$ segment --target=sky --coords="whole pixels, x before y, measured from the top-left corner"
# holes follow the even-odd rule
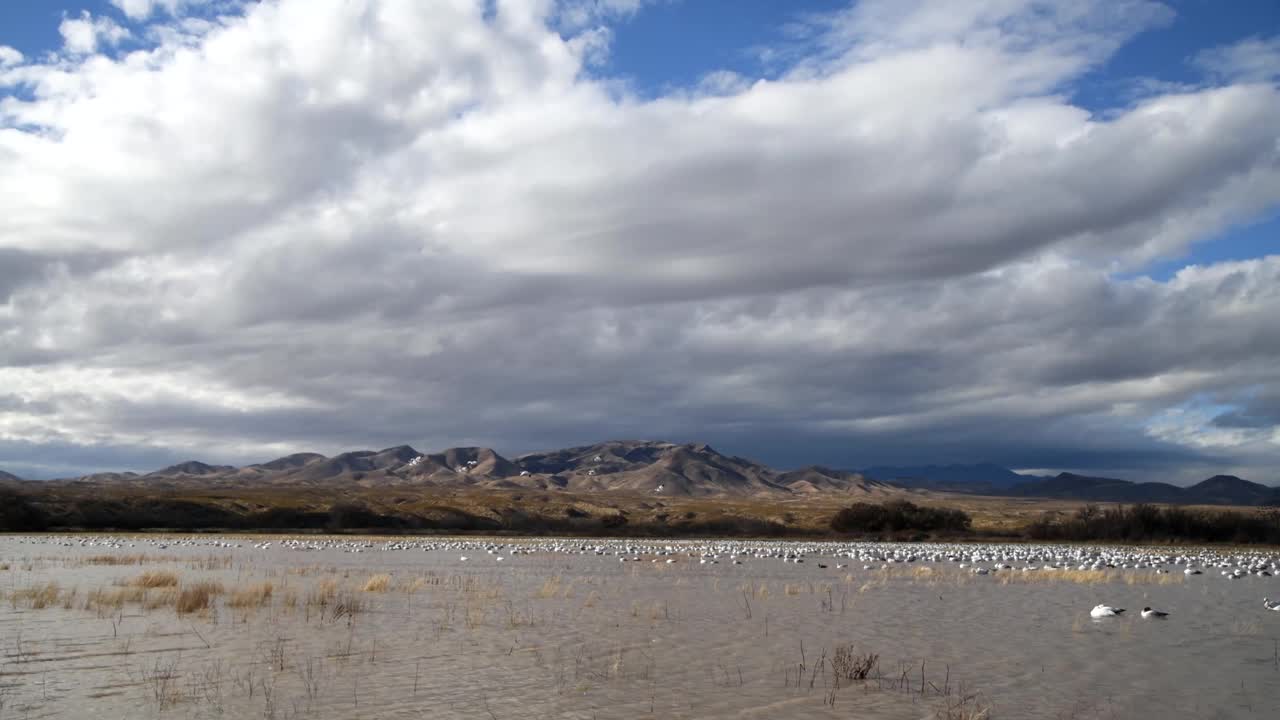
[[[30,479],[160,467],[181,460],[248,464],[299,451],[485,445],[508,455],[619,438],[701,442],[780,467],[995,462],[1009,467],[1189,483],[1220,472],[1280,484],[1280,6],[1272,0],[1213,1],[1045,0],[260,0],[6,0],[0,6],[0,468]]]

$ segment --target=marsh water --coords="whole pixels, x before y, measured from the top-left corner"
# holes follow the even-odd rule
[[[764,718],[791,717],[928,718],[1272,718],[1280,716],[1280,614],[1263,607],[1263,596],[1280,596],[1280,580],[1257,571],[1280,559],[1264,553],[1061,548],[1016,547],[1005,557],[999,547],[790,544],[785,543],[348,539],[92,537],[10,537],[0,537],[0,718],[400,718]],[[208,606],[177,608],[177,595],[204,582]],[[1129,609],[1120,617],[1093,620],[1088,611],[1100,602]],[[1142,620],[1138,611],[1146,605],[1171,613],[1165,620]],[[850,659],[870,664],[864,678],[849,672]]]

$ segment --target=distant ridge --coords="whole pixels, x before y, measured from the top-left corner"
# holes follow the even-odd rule
[[[562,490],[579,493],[607,492],[696,497],[808,497],[841,496],[874,499],[902,498],[922,489],[997,496],[1105,502],[1225,505],[1280,505],[1280,489],[1228,475],[1217,475],[1190,487],[1065,473],[1050,477],[1025,476],[994,464],[871,467],[859,472],[817,466],[781,471],[743,457],[725,455],[706,444],[616,440],[507,458],[488,447],[457,447],[427,454],[405,444],[380,450],[356,450],[329,457],[315,453],[299,453],[240,468],[191,460],[146,474],[107,472],[48,482],[134,486],[179,487],[188,485],[230,487],[387,487],[500,490]],[[0,472],[0,482],[11,484],[24,482],[12,474]]]
[[[1218,475],[1187,488],[1160,482],[1134,482],[1117,478],[1095,477],[1066,472],[1050,477],[1023,475],[994,464],[940,465],[894,467],[872,467],[860,471],[866,476],[901,487],[931,489],[984,495],[1062,499],[1102,502],[1225,505],[1265,505],[1280,504],[1280,489],[1228,475]]]
[[[191,484],[206,486],[428,487],[445,489],[530,490],[564,490],[574,492],[626,492],[658,496],[725,497],[809,496],[819,494],[878,497],[901,496],[905,491],[851,472],[815,467],[783,472],[745,458],[723,455],[707,444],[683,444],[655,441],[612,441],[526,455],[510,460],[489,447],[459,447],[426,454],[406,445],[377,450],[357,450],[329,457],[314,453],[301,453],[239,468],[188,461],[143,475],[132,473],[101,473],[58,482],[170,487]]]
[[[1216,475],[1186,489],[1186,493],[1195,502],[1205,504],[1271,504],[1280,502],[1280,488],[1275,488],[1228,475]]]
[[[1280,504],[1280,488],[1271,487],[1232,476],[1219,475],[1188,487],[1181,487],[1166,483],[1154,482],[1136,483],[1120,479],[1091,477],[1067,473],[1062,473],[1055,477],[1021,485],[1013,492],[1022,496],[1109,502],[1227,505],[1267,505]]]
[[[185,475],[190,476],[200,476],[215,475],[236,470],[231,466],[215,466],[192,460],[171,466],[149,474],[151,476],[169,477]]]
[[[949,486],[962,486],[961,489],[1005,489],[1040,479],[1035,476],[1021,475],[1001,466],[989,463],[966,465],[961,464],[914,466],[875,466],[860,471],[864,476],[906,487],[924,487],[945,489]]]

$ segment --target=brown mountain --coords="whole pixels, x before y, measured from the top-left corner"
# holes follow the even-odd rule
[[[691,497],[811,496],[816,494],[885,495],[897,490],[857,474],[817,467],[783,473],[748,459],[725,455],[704,444],[681,444],[652,441],[612,441],[528,455],[509,460],[490,448],[458,447],[426,455],[409,446],[347,452],[329,458],[315,453],[300,453],[240,468],[189,461],[144,475],[129,473],[107,473],[79,478],[76,482],[98,482],[145,486],[260,486],[375,487],[392,486],[495,490],[535,489],[580,492],[618,492]]]
[[[793,493],[810,495],[825,494],[891,495],[900,495],[901,489],[885,483],[865,477],[861,474],[815,466],[782,473],[777,478],[778,483],[786,487]]]
[[[132,472],[102,472],[76,478],[77,482],[90,483],[115,484],[133,482],[145,476]]]
[[[612,441],[593,445],[522,456],[515,463],[532,475],[550,476],[557,486],[576,491],[624,491],[689,496],[733,495],[740,496],[780,493],[790,494],[790,490],[777,482],[778,473],[764,465],[742,458],[723,455],[706,444],[679,444],[664,442]]]
[[[329,457],[314,453],[299,453],[240,468],[189,461],[143,475],[132,473],[100,473],[57,482],[175,488],[191,486],[233,487],[425,487],[450,489],[567,491],[573,493],[622,493],[686,497],[787,497],[854,496],[867,499],[888,499],[912,492],[896,482],[876,480],[864,473],[816,466],[782,472],[748,459],[722,454],[706,444],[683,444],[655,441],[609,441],[596,444],[528,454],[509,460],[488,447],[457,447],[425,455],[407,444],[379,450],[352,451]],[[1123,480],[1062,473],[1052,478],[1025,478],[1012,488],[974,487],[969,493],[1103,502],[1255,505],[1280,504],[1280,489],[1221,474],[1186,488],[1164,483],[1135,483]],[[23,481],[0,471],[0,483],[11,484]],[[950,466],[941,470],[967,470],[961,466]]]
[[[223,475],[236,470],[233,466],[216,466],[193,460],[174,465],[148,474],[148,476],[170,479],[185,477],[201,477]]]

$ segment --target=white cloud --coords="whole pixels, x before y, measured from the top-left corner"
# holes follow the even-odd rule
[[[178,16],[185,8],[206,3],[210,0],[109,0],[110,4],[124,13],[126,17],[135,22],[147,20],[154,14],[162,10],[171,16]]]
[[[14,48],[6,45],[0,45],[0,67],[5,67],[19,64],[23,62],[24,58],[23,54]]]
[[[130,31],[122,27],[109,18],[91,16],[88,11],[83,11],[77,19],[64,17],[59,26],[59,31],[63,39],[66,51],[75,54],[94,54],[101,44],[114,46],[130,36]]]
[[[332,450],[371,443],[487,441],[512,450],[608,436],[762,437],[799,432],[826,449],[908,447],[926,437],[938,453],[1072,445],[1092,452],[1209,453],[1229,447],[1151,431],[1147,420],[1204,392],[1231,396],[1276,383],[1280,257],[1185,270],[1167,283],[1114,278],[1280,206],[1280,91],[1266,83],[1155,91],[1103,118],[1071,103],[1061,90],[1137,32],[1168,19],[1155,3],[976,2],[957,15],[952,4],[868,2],[819,22],[824,50],[771,81],[712,72],[701,86],[644,101],[584,71],[604,46],[600,18],[624,16],[635,7],[592,4],[590,29],[565,37],[564,6],[503,0],[492,15],[472,0],[280,0],[212,21],[155,20],[156,45],[118,57],[64,58],[0,73],[0,85],[22,83],[32,92],[0,108],[0,367],[20,368],[24,405],[0,413],[5,442],[211,448],[233,459],[284,447]],[[105,39],[95,28],[91,40],[68,38],[68,50],[89,55]],[[154,3],[118,3],[129,18],[152,17]],[[1025,465],[1063,466],[1061,456],[1026,456]],[[1251,443],[1251,463],[1280,454]]]
[[[639,12],[643,6],[670,0],[559,0],[555,7],[556,19],[559,25],[570,31],[581,30],[610,21],[629,18]]]
[[[1195,64],[1216,77],[1238,82],[1273,82],[1280,78],[1280,34],[1269,38],[1255,37],[1230,45],[1203,51],[1194,58]]]

